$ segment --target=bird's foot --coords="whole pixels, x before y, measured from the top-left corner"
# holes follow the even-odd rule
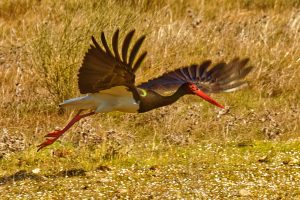
[[[53,143],[62,135],[69,129],[78,121],[82,118],[95,114],[95,112],[94,111],[86,114],[80,115],[80,112],[83,110],[80,110],[76,116],[61,130],[57,130],[46,135],[45,137],[47,137],[46,141],[45,141],[41,144],[36,147],[38,147],[38,151],[42,149],[47,146],[51,145]]]
[[[54,143],[65,131],[63,130],[57,130],[55,131],[50,133],[44,136],[47,137],[46,141],[45,141],[41,144],[37,146],[38,148],[38,150],[36,151],[38,151],[44,148],[45,147],[50,145]]]

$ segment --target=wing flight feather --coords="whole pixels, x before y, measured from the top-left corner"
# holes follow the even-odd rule
[[[139,85],[138,87],[155,91],[162,94],[177,90],[181,85],[188,82],[196,84],[203,92],[210,93],[215,93],[222,92],[231,91],[239,89],[243,87],[247,84],[244,79],[248,73],[252,70],[253,66],[247,66],[249,59],[247,58],[243,59],[235,58],[227,64],[225,62],[221,62],[211,66],[211,61],[207,60],[203,62],[199,65],[192,65],[185,67],[180,68],[170,72],[168,72],[157,78],[155,78]]]
[[[135,82],[135,73],[139,67],[146,56],[146,52],[142,53],[138,58],[137,55],[142,44],[145,38],[145,36],[140,37],[132,46],[133,46],[128,60],[128,53],[130,46],[135,30],[130,31],[125,37],[122,46],[121,52],[122,58],[121,58],[119,50],[119,29],[117,29],[113,35],[112,40],[112,50],[110,48],[105,36],[104,32],[101,33],[101,42],[103,47],[102,48],[92,35],[92,41],[93,43],[90,48],[85,55],[83,61],[81,68],[79,69],[78,80],[79,89],[82,94],[89,93],[94,93],[111,88],[117,86],[125,86],[129,88],[134,88]],[[137,61],[134,63],[135,59]]]

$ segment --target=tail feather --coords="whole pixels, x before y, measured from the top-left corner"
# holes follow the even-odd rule
[[[81,96],[83,97],[78,97],[66,100],[64,100],[61,104],[60,102],[59,106],[65,108],[82,109],[91,109],[93,104],[91,104],[91,100],[90,100],[89,96]]]

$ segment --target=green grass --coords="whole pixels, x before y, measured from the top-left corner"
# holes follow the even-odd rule
[[[0,0],[0,177],[0,189],[5,198],[38,199],[43,195],[47,199],[86,197],[135,199],[177,199],[181,198],[190,199],[247,199],[299,199],[299,177],[300,95],[300,33],[299,0],[216,0],[208,1],[146,0],[134,1],[106,0],[100,1],[68,0],[61,2],[50,0]],[[80,121],[57,142],[44,151],[36,153],[36,146],[44,140],[43,136],[54,129],[63,127],[76,111],[61,111],[57,105],[64,99],[80,95],[77,86],[77,74],[84,55],[88,48],[93,34],[99,41],[101,30],[110,38],[119,27],[121,40],[129,30],[136,29],[135,38],[145,33],[146,39],[141,49],[149,51],[147,57],[137,74],[137,84],[179,67],[209,59],[215,63],[222,60],[227,62],[236,56],[249,57],[254,69],[247,79],[250,86],[239,92],[211,95],[219,102],[227,107],[226,113],[192,96],[183,97],[175,104],[142,114],[109,113],[97,115]],[[38,168],[42,171],[33,175],[32,170]],[[102,166],[109,166],[110,171],[100,171],[106,168]],[[65,174],[73,177],[66,178]]]
[[[37,199],[44,198],[48,199],[55,198],[103,198],[107,199],[116,198],[143,199],[147,198],[162,199],[169,199],[178,198],[191,199],[195,198],[232,199],[246,198],[257,199],[265,198],[272,199],[299,199],[300,192],[299,188],[300,180],[299,172],[300,162],[300,141],[280,142],[249,141],[243,144],[231,142],[227,143],[213,143],[204,141],[193,145],[173,146],[163,146],[155,143],[155,148],[148,147],[152,144],[144,144],[137,146],[125,156],[116,157],[108,160],[102,156],[103,147],[92,150],[84,148],[78,149],[55,146],[56,152],[49,150],[36,154],[34,148],[18,155],[11,156],[1,161],[1,174],[5,176],[0,179],[1,189],[5,192],[3,197],[10,198],[26,198]],[[39,169],[40,173],[32,173],[33,169]],[[58,155],[58,151],[64,151],[64,153]]]

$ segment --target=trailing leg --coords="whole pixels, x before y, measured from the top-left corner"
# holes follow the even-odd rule
[[[69,129],[77,122],[81,119],[88,116],[95,114],[95,112],[94,111],[89,113],[80,115],[80,113],[84,110],[79,110],[79,111],[71,121],[61,130],[57,130],[46,135],[45,137],[47,137],[46,141],[41,144],[37,146],[38,148],[37,152],[38,151],[47,146],[52,144],[53,143]]]

